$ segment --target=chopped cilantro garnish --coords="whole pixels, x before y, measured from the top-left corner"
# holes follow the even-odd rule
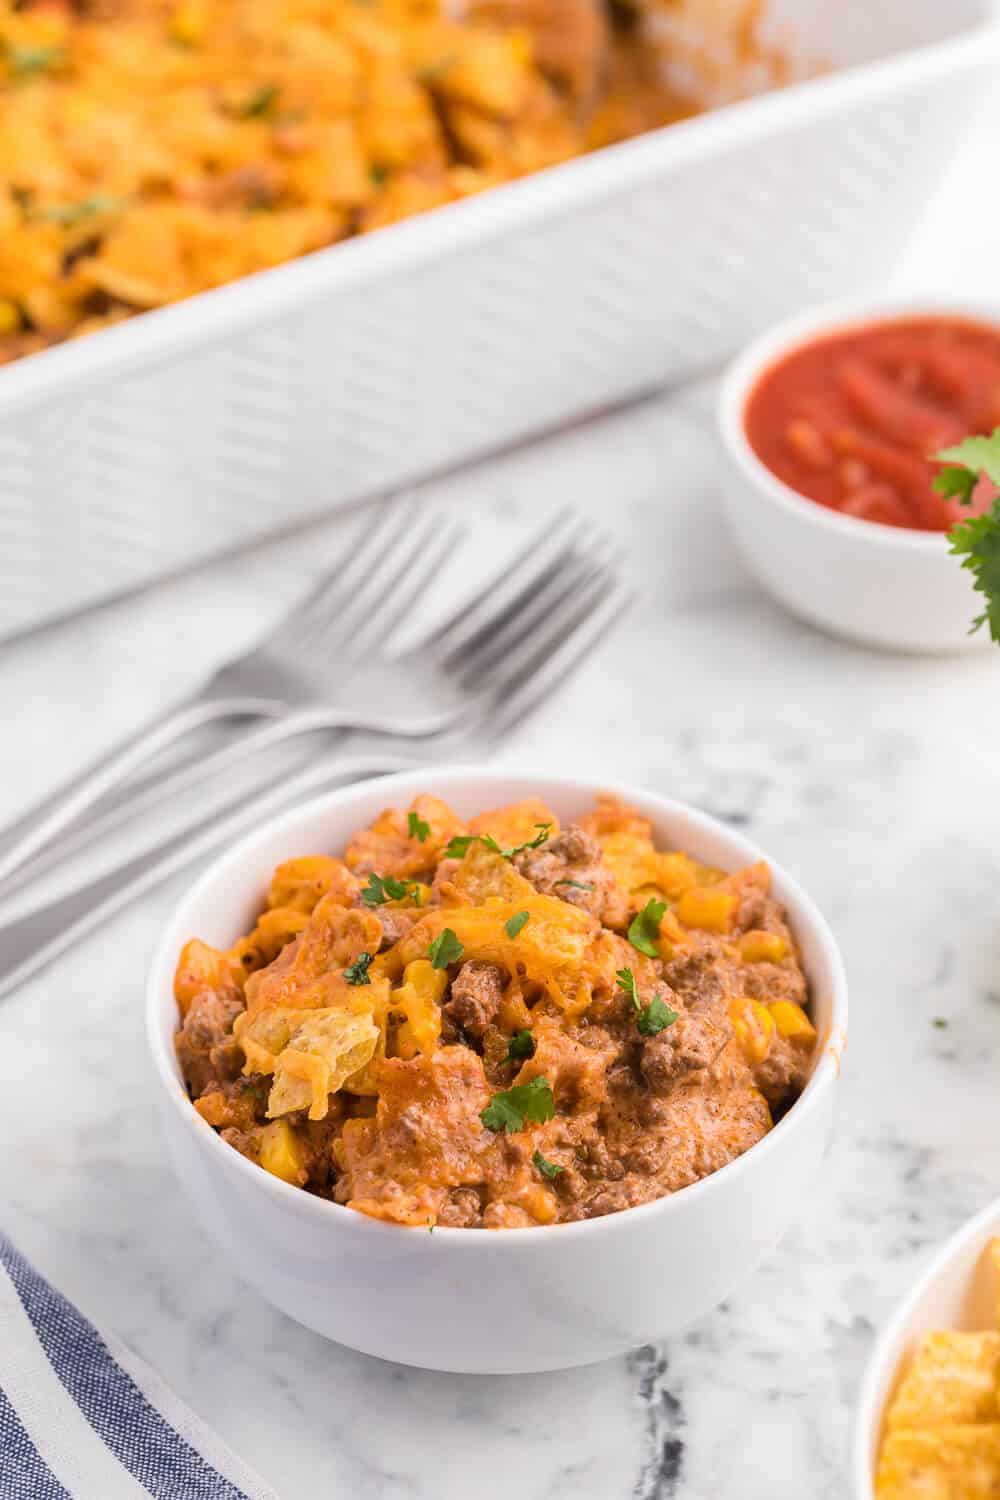
[[[579,881],[567,878],[563,878],[555,882],[556,887],[563,885],[586,891],[593,891],[594,887],[592,883]]]
[[[634,917],[628,929],[628,938],[633,947],[649,957],[656,957],[660,954],[657,943],[660,933],[660,924],[666,911],[666,903],[651,897],[643,910]]]
[[[932,1022],[933,1026],[938,1029],[946,1029],[948,1026],[948,1022],[946,1018],[942,1017],[935,1017]]]
[[[503,848],[492,835],[465,835],[455,836],[444,851],[445,857],[463,858],[472,842],[480,842],[488,849],[509,861],[522,852],[538,848],[548,840],[552,823],[536,823],[535,826],[539,831],[534,839],[508,848]]]
[[[413,893],[416,905],[420,906],[420,897],[419,884],[414,881],[400,881],[390,876],[382,877],[371,871],[369,875],[368,884],[361,892],[361,898],[365,905],[371,908],[384,904],[392,900],[401,900]]]
[[[11,78],[23,80],[29,79],[47,71],[63,63],[67,56],[65,48],[59,44],[34,46],[28,45],[19,45],[7,42],[3,48]]]
[[[524,910],[517,913],[508,920],[505,925],[505,930],[509,938],[514,939],[519,933],[530,919],[530,913]]]
[[[408,814],[408,837],[417,839],[421,843],[425,842],[430,833],[430,826],[428,822],[420,818],[416,812],[411,810]]]
[[[45,221],[57,223],[66,227],[72,227],[92,217],[121,211],[125,205],[123,200],[112,196],[97,194],[72,204],[55,205],[43,211],[40,216]]]
[[[644,1008],[638,993],[635,977],[631,969],[625,968],[615,972],[620,987],[632,1000],[635,1007],[637,1019],[637,1028],[643,1036],[653,1036],[672,1024],[678,1019],[679,1013],[674,1012],[658,995]]]
[[[616,978],[620,987],[633,1001],[638,1010],[640,1007],[640,1001],[638,996],[634,974],[630,968],[624,968],[616,971]]]
[[[361,952],[354,963],[344,969],[344,978],[348,984],[356,986],[366,985],[371,983],[368,971],[374,956],[368,952]]]
[[[507,1062],[533,1056],[535,1051],[535,1044],[530,1029],[524,1028],[514,1033],[509,1040],[507,1053],[502,1061]]]
[[[532,1157],[533,1164],[542,1175],[551,1180],[555,1178],[564,1171],[563,1167],[546,1159],[540,1151],[536,1150]]]
[[[445,969],[451,964],[459,961],[464,953],[464,947],[452,929],[446,927],[437,938],[433,940],[428,949],[428,955],[434,969]]]
[[[680,1014],[672,1009],[657,995],[645,1009],[640,1010],[637,1020],[637,1029],[643,1036],[654,1036],[674,1023]]]
[[[276,102],[280,93],[280,87],[272,82],[262,85],[253,91],[234,112],[240,118],[246,119],[259,118],[267,114]]]
[[[523,1128],[526,1122],[543,1123],[554,1116],[554,1100],[550,1085],[544,1077],[536,1077],[526,1083],[495,1094],[490,1103],[480,1112],[480,1118],[484,1126],[494,1132],[512,1133]]]
[[[988,623],[992,640],[1000,644],[1000,497],[986,513],[955,524],[948,533],[951,553],[962,558],[962,566],[973,574],[974,587],[986,599],[986,609],[972,622],[972,632]],[[989,436],[973,436],[932,456],[934,461],[946,465],[933,480],[934,488],[944,496],[966,505],[971,503],[979,478],[984,475],[995,484],[1000,485],[1000,426]]]

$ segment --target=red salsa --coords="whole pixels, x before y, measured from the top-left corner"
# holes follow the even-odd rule
[[[819,339],[794,350],[762,375],[748,398],[744,420],[748,439],[757,456],[781,480],[807,498],[849,516],[907,528],[943,531],[971,510],[935,493],[931,483],[935,470],[927,461],[931,454],[974,433],[989,433],[1000,424],[1000,329],[950,316],[886,321]],[[997,491],[983,480],[976,490],[971,512],[986,510]]]

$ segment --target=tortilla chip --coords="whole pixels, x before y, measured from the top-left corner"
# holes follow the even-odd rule
[[[876,1500],[996,1500],[1000,1492],[1000,1423],[979,1425],[945,1425],[922,1431],[897,1430],[889,1433],[884,1442],[876,1482]]]
[[[930,1332],[922,1336],[888,1413],[887,1426],[889,1431],[993,1421],[997,1416],[996,1393],[1000,1370],[1000,1332]]]
[[[364,1066],[373,1055],[380,1032],[369,1013],[332,1010],[310,1012],[292,1032],[287,1045],[276,1059],[273,1085],[268,1099],[267,1116],[272,1119],[307,1107],[310,1120],[322,1120],[328,1112],[330,1095],[340,1089],[345,1080]]]

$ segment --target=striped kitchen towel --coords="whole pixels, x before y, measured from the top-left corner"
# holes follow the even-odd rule
[[[29,1265],[11,1243],[0,1233],[0,1500],[183,1500],[278,1500],[274,1493],[221,1443],[139,1358],[106,1333],[101,1333]]]

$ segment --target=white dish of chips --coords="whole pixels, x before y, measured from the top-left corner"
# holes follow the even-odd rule
[[[991,1334],[1000,1341],[1000,1260],[991,1244],[1000,1234],[1000,1200],[992,1204],[958,1231],[937,1253],[880,1334],[869,1360],[858,1401],[851,1457],[854,1500],[876,1500],[875,1478],[888,1411],[914,1369],[913,1355],[922,1348],[929,1363],[934,1359],[933,1341],[922,1341],[923,1336],[942,1331]],[[912,1486],[904,1493],[932,1500],[944,1500],[961,1494],[964,1500],[974,1500],[995,1490],[976,1488],[973,1474],[966,1472],[961,1481],[967,1488],[948,1488],[949,1478],[945,1473],[922,1477],[920,1489]],[[985,1448],[1000,1448],[1000,1394],[995,1388],[984,1397],[995,1409],[995,1424],[987,1427],[983,1410],[977,1413]],[[922,1431],[944,1431],[931,1420]],[[937,1422],[945,1420],[945,1413],[937,1412]],[[955,1375],[953,1371],[950,1389],[954,1395]]]

